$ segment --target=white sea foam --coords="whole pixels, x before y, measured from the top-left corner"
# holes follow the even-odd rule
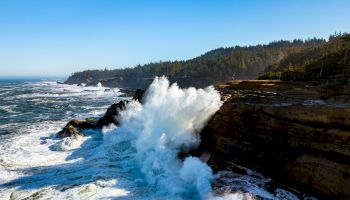
[[[211,115],[215,113],[222,104],[219,93],[212,87],[201,89],[190,88],[186,89],[181,89],[175,84],[170,86],[169,81],[164,77],[155,79],[145,94],[144,103],[141,107],[140,103],[134,102],[128,105],[126,110],[121,112],[120,118],[122,126],[108,133],[104,143],[117,147],[121,145],[117,145],[126,141],[130,141],[131,145],[130,147],[135,149],[133,156],[137,162],[148,184],[155,186],[159,194],[168,195],[167,199],[178,198],[204,198],[210,192],[212,176],[211,169],[197,158],[187,157],[183,163],[177,156],[181,151],[187,151],[195,147],[199,144],[200,140],[198,133],[203,127]]]
[[[103,87],[101,83],[100,82],[95,86],[101,88]]]
[[[21,174],[16,173],[16,171],[25,168],[35,166],[43,166],[60,164],[64,159],[66,155],[49,151],[48,147],[46,145],[42,145],[42,137],[47,138],[48,141],[51,135],[59,130],[57,125],[62,125],[62,122],[43,122],[32,126],[26,127],[26,134],[19,135],[5,140],[0,141],[0,175],[0,183],[8,182],[14,178],[19,177]]]
[[[25,199],[23,198],[36,199],[96,199],[120,197],[125,196],[129,193],[126,189],[116,187],[117,183],[116,179],[111,179],[105,180],[98,177],[92,178],[96,181],[89,181],[94,174],[103,172],[103,170],[96,169],[90,166],[99,164],[90,161],[84,162],[83,158],[79,156],[72,158],[68,157],[80,149],[89,155],[89,150],[93,149],[94,142],[87,142],[88,146],[84,147],[80,146],[90,139],[90,137],[82,138],[70,138],[58,139],[55,135],[65,123],[64,121],[50,122],[46,121],[29,125],[22,124],[25,133],[6,139],[0,141],[0,199]],[[13,187],[2,185],[12,183]]]
[[[222,104],[219,93],[212,87],[201,89],[190,88],[181,89],[175,84],[171,86],[165,76],[155,79],[145,94],[143,105],[135,101],[131,101],[125,110],[120,112],[121,127],[110,126],[100,131],[94,130],[84,131],[89,137],[81,138],[69,138],[59,139],[54,136],[64,125],[67,121],[45,121],[32,124],[24,123],[18,135],[0,141],[0,199],[22,199],[26,198],[49,199],[114,199],[119,197],[123,199],[245,199],[254,199],[256,194],[266,197],[274,197],[250,183],[249,174],[241,180],[246,183],[248,189],[242,192],[214,195],[211,184],[214,178],[211,168],[196,157],[189,156],[183,160],[178,159],[179,152],[185,152],[198,146],[200,142],[199,133],[211,115],[215,113]],[[61,95],[66,96],[82,93],[90,92],[88,87],[58,85],[54,83],[38,83],[38,87],[50,85],[49,91],[55,91]],[[99,111],[98,107],[87,107],[83,109],[95,111]],[[98,87],[91,87],[93,91],[104,92]],[[18,124],[2,125],[0,128],[7,128]],[[16,98],[27,98],[23,96]]]
[[[235,193],[230,193],[224,194],[220,196],[210,197],[209,200],[255,200],[257,199],[256,196],[253,195],[249,193],[237,192]]]
[[[51,149],[53,150],[60,151],[70,151],[76,149],[78,149],[81,145],[82,143],[88,139],[88,137],[85,137],[80,136],[76,137],[68,137],[64,138],[58,142],[53,144]]]
[[[31,93],[21,94],[4,98],[4,100],[28,99],[37,98],[60,98],[75,97],[82,96],[85,98],[95,98],[103,96],[110,97],[114,96],[118,96],[121,94],[119,88],[113,88],[103,87],[100,83],[96,86],[88,86],[88,87],[73,85],[58,84],[54,82],[41,82],[37,83],[28,83],[26,87],[30,87],[32,89],[36,87],[41,90],[48,89],[44,92],[36,93]]]

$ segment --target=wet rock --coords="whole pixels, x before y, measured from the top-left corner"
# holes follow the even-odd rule
[[[74,127],[75,126],[68,124],[70,125],[66,125],[60,132],[59,131],[57,135],[59,138],[70,137],[76,137],[74,138],[83,137],[86,135],[78,131],[78,129]]]
[[[119,114],[119,112],[125,109],[128,102],[129,101],[124,100],[122,101],[118,101],[120,102],[111,105],[107,110],[104,116],[100,118],[97,122],[97,127],[102,128],[103,126],[107,126],[112,123],[117,126],[121,125],[120,124],[120,123],[117,118],[117,117]],[[144,92],[143,90],[139,89],[137,89],[133,96],[133,99],[138,101],[141,102]]]
[[[97,122],[97,127],[102,128],[103,126],[107,126],[112,123],[117,126],[121,125],[120,124],[118,120],[117,121],[117,117],[120,111],[125,109],[127,101],[120,101],[120,102],[113,104],[108,108],[104,116],[100,118]]]
[[[143,96],[145,91],[140,89],[137,89],[134,94],[133,97],[133,99],[139,101],[141,103],[142,102],[142,98]]]
[[[66,125],[71,125],[76,128],[85,129],[92,129],[97,128],[96,123],[97,123],[97,119],[92,117],[91,118],[87,118],[84,120],[82,120],[74,119],[67,123],[69,124]]]
[[[302,191],[314,193],[322,198],[331,199],[350,199],[350,107],[340,102],[328,101],[321,105],[317,104],[304,104],[305,101],[317,101],[326,96],[323,89],[315,85],[307,85],[303,83],[293,83],[273,81],[234,81],[218,87],[223,94],[229,96],[224,104],[208,123],[201,133],[207,136],[202,139],[203,143],[215,145],[206,147],[203,149],[211,149],[211,156],[208,163],[214,170],[226,170],[230,168],[230,163],[236,163],[263,173],[289,186],[296,187]],[[341,89],[342,94],[346,94],[345,89]]]
[[[86,135],[82,133],[78,130],[87,129],[94,129],[98,128],[97,125],[97,119],[92,117],[91,118],[87,118],[84,120],[72,119],[74,120],[69,121],[63,129],[58,133],[58,137],[62,138],[67,137],[73,137],[84,136]]]
[[[125,109],[128,102],[129,101],[123,100],[116,103],[112,104],[107,110],[103,117],[99,119],[93,118],[93,117],[82,120],[74,119],[68,122],[64,128],[58,133],[58,137],[63,138],[63,137],[80,136],[84,136],[84,134],[80,132],[81,130],[88,129],[100,129],[111,124],[118,126],[120,125],[120,123],[117,118],[119,114],[119,112]],[[133,99],[134,99],[141,102],[144,91],[139,89],[134,93]]]

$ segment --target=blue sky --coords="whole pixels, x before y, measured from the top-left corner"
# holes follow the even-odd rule
[[[237,45],[247,45],[267,43],[273,40],[316,37],[326,38],[335,32],[350,32],[350,0],[344,0],[201,0],[70,0],[0,0],[0,76],[67,76],[73,72],[88,69],[96,69],[129,67],[154,61],[165,60],[180,60],[192,58],[212,49]]]

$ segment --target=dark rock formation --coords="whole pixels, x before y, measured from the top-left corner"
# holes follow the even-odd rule
[[[118,116],[120,111],[124,110],[128,101],[124,100],[123,100],[119,102],[111,105],[107,110],[104,116],[100,118],[97,122],[97,127],[102,128],[103,126],[107,126],[112,123],[117,126],[121,125],[119,124],[121,123],[117,120],[117,116]],[[134,94],[133,99],[138,101],[141,102],[144,92],[144,90],[139,89],[138,88]]]
[[[74,137],[85,136],[85,134],[80,132],[79,130],[86,129],[93,129],[97,128],[96,122],[97,124],[97,119],[92,117],[91,118],[87,118],[84,120],[80,120],[74,119],[68,122],[64,128],[59,132],[58,133],[58,137],[62,138],[67,137]]]
[[[139,101],[141,104],[142,102],[142,98],[144,94],[145,91],[140,89],[137,89],[134,94],[133,99]]]
[[[97,120],[96,118],[87,118],[83,120],[74,119],[67,123],[65,127],[58,133],[58,138],[59,136],[61,138],[75,136],[73,137],[84,136],[86,135],[82,133],[78,130],[91,129],[101,129],[102,127],[110,125],[112,123],[117,126],[121,125],[117,119],[117,115],[118,116],[120,111],[125,109],[128,102],[129,101],[123,100],[117,103],[113,104],[109,107],[104,115],[104,116]],[[135,93],[134,94],[133,99],[138,101],[141,102],[144,92],[143,90],[137,89]]]
[[[86,135],[78,131],[78,129],[71,125],[66,125],[60,132],[59,131],[57,135],[59,138],[70,137],[75,137],[75,138],[79,137],[83,137]]]
[[[116,117],[119,113],[119,111],[124,110],[126,105],[127,101],[120,101],[120,102],[113,104],[108,108],[104,116],[100,118],[97,122],[97,127],[102,128],[103,126],[107,126],[112,123],[117,126],[121,125],[120,124]]]
[[[324,98],[325,90],[321,86],[273,81],[235,81],[218,87],[226,101],[219,111],[214,115],[202,132],[203,140],[202,150],[211,151],[211,157],[208,163],[216,170],[228,169],[234,163],[254,169],[276,179],[285,184],[327,199],[350,199],[350,108],[348,98],[342,98],[340,103],[335,98]],[[346,89],[342,89],[341,95],[349,97],[350,93],[346,93]]]
[[[87,118],[84,120],[80,120],[74,119],[69,122],[68,122],[67,126],[69,125],[73,125],[71,126],[82,129],[91,129],[96,128],[96,125],[97,119],[92,117],[91,118]]]

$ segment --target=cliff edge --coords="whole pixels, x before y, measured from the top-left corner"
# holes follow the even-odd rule
[[[254,169],[281,182],[304,191],[311,192],[322,198],[341,199],[350,199],[350,94],[349,83],[344,83],[340,85],[326,86],[309,83],[294,83],[278,81],[233,81],[218,87],[225,101],[224,105],[212,118],[202,132],[202,137],[210,139],[212,144],[210,146],[212,154],[208,162],[214,170],[224,170],[234,163]]]

